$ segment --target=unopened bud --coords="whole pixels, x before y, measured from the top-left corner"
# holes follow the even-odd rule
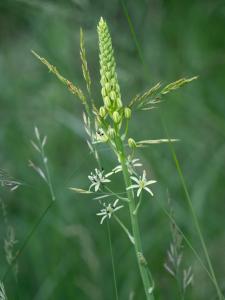
[[[103,119],[106,115],[106,111],[104,107],[102,107],[104,106],[100,107],[99,112],[99,114]]]
[[[121,120],[120,114],[116,111],[114,111],[113,114],[113,120],[116,124],[120,122]]]
[[[130,148],[136,148],[136,143],[134,139],[130,138],[128,140],[128,144]]]
[[[106,107],[107,108],[111,106],[111,102],[109,97],[107,96],[105,97],[104,98],[104,103]]]
[[[110,98],[114,101],[116,99],[116,95],[115,91],[111,91],[110,94]]]
[[[110,127],[107,132],[107,133],[109,137],[110,138],[114,138],[116,133],[114,128],[112,128]]]
[[[107,81],[105,84],[105,88],[108,93],[109,93],[111,88],[110,89],[110,85]]]
[[[106,95],[106,91],[104,87],[103,87],[101,91],[103,97],[107,96]]]
[[[107,78],[109,81],[111,77],[111,73],[109,71],[105,73],[106,78]]]
[[[122,102],[120,97],[117,97],[116,100],[117,108],[121,108],[122,106]]]
[[[131,115],[131,109],[127,107],[125,107],[124,112],[124,114],[125,118],[130,119]]]

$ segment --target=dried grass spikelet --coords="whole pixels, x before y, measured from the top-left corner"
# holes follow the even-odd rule
[[[0,282],[0,300],[7,300],[7,298],[4,286],[2,282]]]

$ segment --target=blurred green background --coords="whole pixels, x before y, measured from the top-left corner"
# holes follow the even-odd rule
[[[220,285],[225,288],[225,261],[224,257],[225,241],[224,221],[225,207],[225,142],[225,103],[224,99],[225,89],[225,0],[154,0],[124,1],[132,21],[141,48],[144,64],[140,58],[120,1],[88,0],[32,0],[0,0],[0,167],[25,184],[13,193],[1,188],[1,198],[7,207],[8,221],[15,228],[18,249],[51,199],[46,185],[28,165],[29,158],[38,163],[38,156],[30,143],[35,125],[39,127],[41,133],[48,136],[46,150],[57,199],[25,248],[18,261],[19,269],[17,281],[10,272],[5,283],[9,299],[37,300],[48,299],[110,300],[115,299],[111,261],[106,224],[100,226],[96,213],[100,207],[90,197],[77,195],[68,190],[69,186],[88,187],[87,175],[97,166],[86,145],[86,136],[82,122],[82,106],[29,51],[33,49],[52,63],[68,78],[84,88],[79,56],[79,28],[84,28],[89,67],[92,77],[94,96],[101,103],[100,92],[97,37],[96,28],[100,15],[106,19],[111,31],[117,64],[117,69],[124,103],[128,102],[131,96],[146,89],[159,81],[167,83],[185,76],[199,75],[199,80],[167,96],[166,101],[160,105],[160,109],[137,113],[130,128],[130,134],[136,140],[166,137],[161,120],[161,112],[171,137],[182,139],[175,146],[178,157],[187,182],[193,203],[199,218]],[[151,267],[156,282],[156,299],[179,299],[176,283],[163,267],[171,238],[168,218],[162,212],[159,203],[166,205],[168,191],[172,200],[176,218],[181,227],[201,254],[201,248],[185,200],[184,193],[168,145],[157,145],[146,148],[138,153],[144,164],[158,182],[154,187],[155,198],[145,200],[140,213],[140,223],[146,257]],[[111,230],[119,294],[119,299],[142,300],[144,296],[133,249],[116,223],[111,222]],[[193,287],[188,291],[186,299],[216,299],[215,291],[208,277],[186,245],[184,245],[184,264],[193,266],[195,279]],[[4,274],[7,267],[3,245],[7,230],[1,212],[0,225],[0,276]],[[116,164],[112,155],[104,147],[102,154],[106,171]],[[121,180],[119,175],[113,184],[116,189]],[[122,217],[126,223],[126,214],[121,213]]]

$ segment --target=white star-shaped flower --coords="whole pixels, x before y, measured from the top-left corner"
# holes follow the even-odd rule
[[[144,169],[142,176],[141,176],[138,178],[134,176],[129,177],[137,184],[134,184],[128,187],[127,190],[132,189],[138,189],[137,192],[137,197],[139,197],[142,190],[146,190],[152,197],[154,195],[150,188],[148,186],[156,182],[155,180],[151,180],[147,181],[146,176],[146,172]]]
[[[137,158],[132,159],[131,155],[130,157],[129,155],[126,163],[126,164],[128,168],[128,172],[131,174],[135,173],[134,169],[136,168],[134,167],[141,167],[142,165],[139,161],[139,159]],[[115,167],[112,171],[115,173],[121,172],[122,171],[122,167],[123,166],[119,165]]]
[[[102,183],[107,183],[111,181],[111,180],[108,179],[109,176],[113,174],[113,172],[111,172],[105,175],[103,175],[104,171],[103,170],[101,171],[96,168],[95,171],[95,173],[91,172],[91,173],[88,177],[91,182],[91,184],[89,188],[89,191],[93,186],[96,193],[99,189]]]
[[[119,200],[120,199],[116,199],[114,203],[112,204],[110,203],[106,206],[105,202],[104,205],[103,203],[104,208],[100,210],[100,212],[95,215],[97,215],[102,217],[100,223],[101,224],[102,224],[104,220],[108,217],[110,219],[113,213],[114,213],[118,210],[124,207],[122,206],[124,205],[117,206],[117,204]]]

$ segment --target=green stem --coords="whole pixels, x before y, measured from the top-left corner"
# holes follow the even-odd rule
[[[111,234],[109,222],[107,219],[107,226],[108,236],[110,248],[111,259],[113,274],[114,286],[115,290],[115,294],[116,300],[120,299],[118,297],[118,290],[117,285],[116,274],[115,267],[114,258],[112,245]]]
[[[109,193],[120,199],[120,200],[125,202],[129,202],[129,200],[127,198],[123,197],[121,197],[118,193],[114,192],[109,188],[106,186],[105,187],[105,188],[108,192],[109,190]]]
[[[133,211],[133,214],[136,215],[137,214],[142,201],[142,194],[141,192],[138,203],[136,206],[135,211]]]
[[[143,255],[142,245],[141,240],[139,226],[138,222],[137,215],[133,213],[135,209],[135,201],[134,197],[133,192],[130,188],[128,191],[127,189],[127,194],[129,201],[129,209],[132,228],[134,240],[134,244],[135,250],[136,255],[139,268],[147,300],[155,300],[154,296],[152,292],[152,287],[153,285],[150,279],[151,278],[148,267]],[[126,188],[127,188],[132,184],[131,181],[126,162],[126,155],[124,150],[124,146],[120,138],[118,138],[117,143],[118,150],[121,164]]]
[[[127,235],[132,244],[134,244],[134,239],[132,235],[130,233],[128,229],[119,218],[115,215],[114,216],[115,219]]]

